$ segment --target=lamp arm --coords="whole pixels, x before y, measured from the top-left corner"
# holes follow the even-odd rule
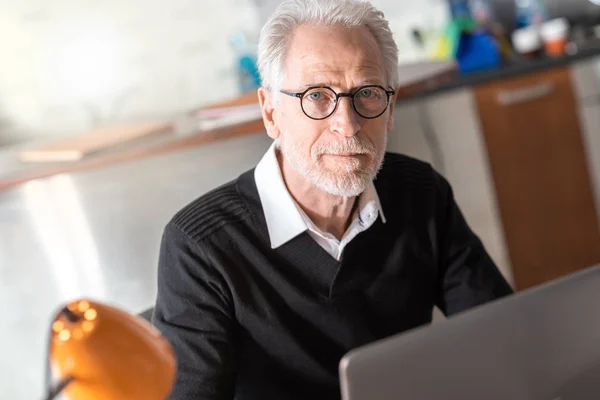
[[[52,400],[56,398],[65,388],[67,386],[74,380],[74,377],[67,377],[69,378],[63,380],[63,381],[59,382],[57,386],[53,388],[49,388],[46,396],[44,400]]]
[[[58,383],[55,387],[51,387],[51,381],[52,377],[50,361],[51,357],[51,350],[52,330],[50,330],[46,352],[47,352],[45,368],[45,378],[46,396],[43,400],[52,400],[56,398],[74,379],[74,377],[69,377]],[[55,319],[58,315],[62,314],[66,315],[69,320],[75,320],[76,316],[65,306],[56,314]]]

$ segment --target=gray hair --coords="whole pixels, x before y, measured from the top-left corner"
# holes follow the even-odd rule
[[[270,91],[279,90],[283,82],[283,66],[287,55],[287,51],[295,29],[299,26],[305,24],[315,24],[321,26],[343,26],[348,28],[367,27],[373,35],[379,47],[388,84],[395,89],[398,83],[398,50],[388,23],[383,14],[368,2],[359,0],[285,0],[276,10],[266,23],[261,32],[258,48],[258,65],[263,87]]]

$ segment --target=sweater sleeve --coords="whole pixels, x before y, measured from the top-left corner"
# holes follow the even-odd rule
[[[208,247],[202,246],[170,223],[164,231],[159,258],[158,275],[158,291],[153,323],[172,344],[177,360],[177,370],[176,379],[169,400],[213,400],[232,399],[235,391],[236,359],[235,320],[230,296],[221,276],[209,262]]]
[[[435,172],[436,186],[436,224],[438,228],[439,257],[437,295],[436,303],[445,315],[449,316],[485,303],[511,294],[512,290],[488,254],[479,238],[473,233],[455,201],[451,187],[443,177]]]

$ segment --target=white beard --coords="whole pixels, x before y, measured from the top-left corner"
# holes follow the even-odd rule
[[[378,151],[365,137],[354,136],[342,142],[335,142],[313,146],[312,151],[309,157],[302,157],[302,153],[295,143],[290,143],[285,139],[287,135],[284,133],[280,139],[280,147],[284,157],[295,170],[306,178],[316,187],[330,194],[338,196],[351,197],[359,196],[375,178],[382,165],[384,155],[387,142],[386,134],[383,149]],[[337,154],[345,152],[351,152],[365,154],[368,160],[366,165],[361,165],[361,161],[356,158],[349,158],[339,165],[336,171],[323,165],[321,155],[326,154]]]

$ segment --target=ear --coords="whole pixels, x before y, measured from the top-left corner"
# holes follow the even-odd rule
[[[387,126],[386,125],[388,133],[389,132],[393,130],[394,124],[395,107],[396,95],[394,95],[390,97],[390,102],[388,106],[389,111],[388,115]]]
[[[280,130],[276,122],[275,117],[275,110],[274,106],[273,95],[267,90],[262,87],[258,88],[258,97],[262,112],[263,121],[268,134],[271,138],[276,139],[280,136]]]

